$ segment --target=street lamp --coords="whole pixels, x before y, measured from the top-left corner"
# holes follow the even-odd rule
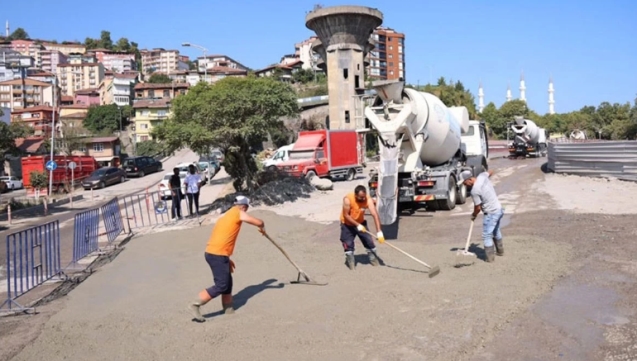
[[[205,47],[187,42],[184,43],[182,43],[182,46],[187,47],[193,47],[202,50],[204,58],[206,60],[204,68],[204,77],[206,80],[207,83],[207,68],[208,60],[206,56],[207,49]]]

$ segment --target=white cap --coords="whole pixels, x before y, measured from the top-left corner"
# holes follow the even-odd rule
[[[250,199],[244,196],[239,195],[235,199],[234,205],[249,205],[250,203]]]
[[[473,173],[469,170],[465,170],[460,173],[459,178],[457,184],[459,186],[466,180],[472,177],[473,177]]]

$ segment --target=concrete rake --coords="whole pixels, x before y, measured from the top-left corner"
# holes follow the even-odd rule
[[[440,273],[440,269],[439,266],[433,266],[433,267],[413,256],[394,245],[387,241],[386,241],[382,244],[385,244],[389,246],[395,250],[401,253],[422,265],[428,268],[429,270],[428,274],[429,278],[432,278],[436,276]],[[379,239],[376,236],[371,233],[368,233],[377,240]]]
[[[460,267],[464,265],[470,265],[474,263],[477,257],[476,254],[468,251],[472,234],[474,223],[472,219],[469,232],[464,249],[456,251],[456,263],[455,267]]]
[[[289,282],[292,284],[302,284],[311,285],[324,286],[328,284],[327,282],[323,283],[317,282],[312,280],[307,273],[302,270],[290,257],[285,250],[266,233],[262,234],[276,247],[277,247],[290,263],[297,269],[298,273],[297,280]]]

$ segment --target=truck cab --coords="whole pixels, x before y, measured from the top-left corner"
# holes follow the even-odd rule
[[[474,166],[474,176],[488,169],[489,148],[485,122],[474,120],[470,120],[467,132],[463,133],[461,137],[462,147],[467,159],[467,165],[470,167]]]
[[[288,161],[290,159],[289,155],[289,151],[293,149],[294,144],[289,144],[291,145],[286,145],[279,148],[277,150],[273,156],[267,159],[263,162],[264,169],[270,170],[274,170],[277,168],[277,164]]]

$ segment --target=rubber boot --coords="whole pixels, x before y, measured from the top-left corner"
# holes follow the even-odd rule
[[[495,246],[490,246],[492,247],[485,247],[486,258],[486,262],[494,262],[495,260]]]
[[[494,244],[496,248],[496,255],[499,256],[503,256],[504,254],[504,252],[502,240],[494,240]]]
[[[234,311],[233,304],[232,295],[222,295],[221,299],[222,303],[223,310],[225,315],[234,314],[235,309]]]
[[[345,254],[346,258],[346,263],[348,267],[350,270],[354,270],[355,268],[355,258],[353,254],[354,253],[349,252]]]
[[[206,290],[202,290],[199,294],[199,298],[195,301],[188,305],[188,308],[192,314],[195,320],[199,322],[204,322],[205,318],[201,315],[200,308],[211,300],[210,296]]]
[[[379,261],[374,251],[370,250],[367,250],[367,252],[370,264],[373,266],[379,266]]]

